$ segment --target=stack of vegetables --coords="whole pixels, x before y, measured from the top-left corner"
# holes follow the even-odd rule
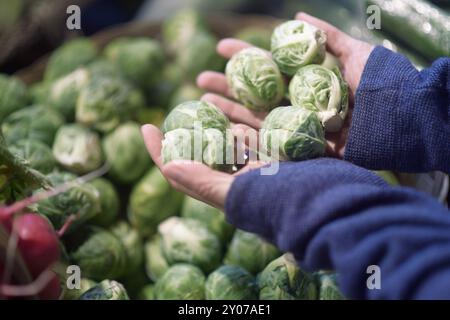
[[[67,43],[51,55],[42,81],[29,87],[12,77],[0,76],[0,202],[0,294],[1,298],[84,299],[331,299],[342,298],[337,288],[335,275],[327,272],[306,273],[297,266],[293,258],[257,236],[234,228],[226,222],[224,214],[218,210],[175,191],[152,163],[138,128],[144,123],[161,125],[166,134],[183,127],[177,115],[184,108],[195,110],[202,108],[214,110],[209,116],[221,131],[228,128],[229,122],[215,106],[196,101],[202,93],[192,84],[201,70],[224,71],[225,61],[215,53],[216,40],[198,13],[189,10],[178,13],[163,25],[163,43],[147,38],[118,38],[100,52],[90,40],[82,38]],[[322,100],[320,105],[311,104],[308,110],[300,107],[285,108],[282,112],[293,112],[298,122],[292,125],[296,128],[310,120],[304,144],[294,143],[293,149],[284,148],[284,158],[299,160],[320,155],[323,151],[323,130],[328,126],[336,131],[346,110],[346,91],[338,71],[310,65],[296,70],[287,64],[282,70],[295,74],[291,92],[292,101],[302,86],[304,77],[312,77],[318,84],[323,81],[335,105]],[[263,87],[258,96],[245,95],[240,100],[252,108],[268,110],[276,106],[286,93],[278,66],[263,50],[251,49],[230,60],[227,70],[232,87],[238,98],[249,85],[240,80],[238,66],[251,60],[269,73],[268,80],[274,83]],[[252,28],[241,32],[238,36],[267,47],[271,31]],[[317,48],[303,63],[321,62],[325,56],[323,40],[318,39]],[[74,289],[67,284],[74,279],[67,270],[68,265],[79,266],[82,280]],[[106,176],[91,180],[79,177],[93,172],[99,174],[107,170]],[[275,123],[267,136],[277,136]],[[306,104],[304,96],[298,95],[298,104]],[[284,116],[273,115],[274,122]],[[204,161],[215,168],[214,161]],[[163,118],[171,111],[163,125]],[[177,144],[167,144],[171,149]],[[219,169],[231,170],[220,165]],[[10,249],[16,238],[16,246]]]

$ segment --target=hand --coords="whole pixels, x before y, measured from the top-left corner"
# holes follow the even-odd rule
[[[296,18],[307,22],[325,31],[328,36],[328,51],[335,55],[340,61],[342,66],[343,75],[349,86],[351,104],[353,104],[353,98],[360,81],[365,65],[372,50],[373,46],[369,44],[355,39],[342,32],[333,26],[323,21],[303,13],[299,13]],[[261,128],[263,121],[267,114],[254,112],[246,108],[240,104],[232,100],[232,95],[228,87],[225,75],[217,72],[206,71],[199,75],[197,82],[198,86],[208,92],[201,99],[212,103],[221,108],[230,119],[235,122],[247,125],[256,130]],[[332,157],[343,158],[347,138],[351,120],[351,111],[346,120],[342,129],[339,133],[327,133],[327,155]],[[218,44],[217,51],[224,57],[229,59],[235,54],[240,51],[251,46],[251,45],[242,41],[234,39],[225,39]]]

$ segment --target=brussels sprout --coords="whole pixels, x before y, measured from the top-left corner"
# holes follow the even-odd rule
[[[271,44],[271,39],[272,31],[268,29],[260,27],[255,27],[251,26],[241,30],[233,37],[251,44],[259,48],[264,49],[269,51]]]
[[[258,277],[258,281],[260,290],[259,297],[262,300],[313,300],[317,299],[317,289],[313,278],[308,274],[302,271],[297,265],[293,257],[289,254],[285,254],[272,262],[264,269]]]
[[[291,101],[294,106],[303,107],[312,111],[316,112],[327,132],[336,132],[340,130],[342,126],[348,110],[348,87],[342,77],[338,67],[332,71],[319,65],[311,65],[299,69],[290,83],[289,90]]]
[[[131,227],[128,223],[124,221],[120,221],[111,228],[111,232],[117,237],[121,240],[126,252],[127,259],[126,274],[136,273],[139,268],[143,266],[144,258],[144,247],[142,239],[136,230]]]
[[[128,294],[123,285],[116,281],[108,280],[104,280],[98,284],[84,293],[78,300],[129,300]]]
[[[83,275],[94,280],[99,280],[107,278],[118,278],[122,276],[126,270],[127,264],[127,257],[126,250],[122,243],[112,232],[96,227],[91,227],[84,230],[78,235],[83,241],[71,252],[70,257],[80,268]]]
[[[81,278],[80,283],[80,289],[68,289],[67,287],[64,293],[63,300],[78,300],[84,293],[92,288],[98,284],[94,281],[86,278]]]
[[[326,68],[330,70],[335,70],[335,68],[337,68],[339,69],[341,65],[339,59],[335,56],[332,54],[328,52],[326,52],[326,55],[324,60],[321,64],[321,66]]]
[[[205,285],[205,295],[207,300],[258,300],[258,287],[254,277],[244,269],[238,266],[222,266],[210,274],[207,279]]]
[[[160,224],[158,229],[162,239],[161,244],[163,253],[165,257],[170,265],[177,263],[187,263],[192,264],[202,269],[205,273],[209,273],[219,265],[222,257],[222,245],[217,237],[212,233],[208,229],[204,224],[197,220],[185,218],[171,217]]]
[[[84,38],[80,38],[67,42],[53,53],[48,62],[44,77],[46,81],[52,81],[70,73],[78,68],[78,67],[86,65],[96,58],[97,52],[95,45],[91,40]]]
[[[164,43],[168,51],[172,54],[182,54],[185,49],[190,43],[190,39],[196,34],[206,30],[206,24],[202,16],[196,11],[192,9],[185,9],[177,12],[164,22],[162,32]]]
[[[194,81],[201,72],[205,70],[222,71],[225,65],[225,60],[216,53],[217,40],[214,36],[207,32],[198,32],[189,39],[189,44],[179,53],[175,62],[180,67],[182,74],[187,78],[185,79]]]
[[[18,79],[6,75],[0,74],[0,123],[7,116],[12,113],[18,110],[23,108],[27,106],[28,100],[28,95],[26,86]]]
[[[46,82],[42,81],[44,82],[39,82],[34,84],[30,86],[29,91],[31,102],[34,104],[46,104],[49,98],[51,86],[52,86],[53,82]]]
[[[273,59],[278,65],[281,71],[289,76],[293,76],[299,68],[311,64],[321,64],[325,58],[327,37],[325,32],[319,29],[314,26],[303,21],[294,20],[283,23],[274,29],[271,40],[271,50]]]
[[[83,68],[79,68],[71,73],[55,81],[50,87],[48,101],[49,105],[54,108],[64,116],[67,121],[72,121],[75,117],[75,107],[81,90],[89,81],[90,75],[87,69]]]
[[[120,202],[118,193],[113,184],[109,181],[103,178],[98,178],[89,183],[97,190],[99,194],[100,208],[100,212],[92,218],[89,222],[95,225],[106,227],[110,225],[115,221],[117,217],[119,212]]]
[[[163,68],[165,59],[163,50],[157,41],[146,38],[120,38],[111,42],[105,49],[104,54],[108,59],[118,65],[119,68],[125,76],[138,86],[145,87],[159,79]]]
[[[78,122],[91,126],[102,132],[108,132],[116,128],[119,124],[128,120],[134,116],[145,103],[144,98],[141,92],[133,87],[127,82],[119,78],[99,77],[82,88],[76,106],[76,118]]]
[[[161,236],[156,234],[151,240],[146,243],[145,248],[146,272],[149,278],[154,282],[158,281],[169,268],[170,267],[166,259],[163,254],[161,244]]]
[[[167,218],[178,213],[183,197],[183,195],[175,191],[160,172],[158,168],[155,167],[148,172],[134,187],[131,193],[130,197],[128,213],[129,219],[131,223],[139,232],[143,237],[151,236],[156,232],[158,224]]]
[[[173,109],[167,117],[163,125],[164,137],[162,144],[162,150],[163,162],[167,163],[171,161],[183,159],[200,161],[215,169],[226,171],[230,170],[233,163],[233,138],[230,132],[230,122],[222,112],[216,107],[210,103],[199,101],[190,101],[182,104]]]
[[[171,267],[155,285],[155,295],[157,300],[203,300],[205,296],[205,277],[200,269],[192,265],[186,264],[178,264]]]
[[[103,161],[103,157],[100,140],[98,134],[78,124],[69,124],[61,127],[57,132],[53,146],[53,154],[55,158],[62,166],[68,170],[79,174],[83,174],[94,170],[100,167]]]
[[[280,107],[273,110],[265,119],[260,135],[261,145],[266,153],[274,159],[296,161],[306,160],[324,155],[326,144],[324,131],[321,125],[320,121],[315,112],[303,108],[290,106],[288,107]]]
[[[111,178],[121,183],[126,184],[132,183],[141,177],[151,166],[151,159],[146,149],[139,125],[133,122],[129,122],[119,126],[105,137],[103,141],[103,148],[107,161],[110,166],[109,174]]]
[[[32,139],[40,141],[50,146],[53,144],[55,134],[59,127],[63,125],[64,121],[62,116],[59,113],[44,106],[37,105],[22,109],[11,114],[6,118],[4,120],[2,124],[2,129],[7,142],[12,144],[13,143],[20,140],[27,140]]]
[[[319,300],[345,300],[345,298],[340,291],[337,282],[338,277],[337,274],[323,271],[320,271],[315,274],[318,283],[319,291]]]
[[[271,59],[268,53],[258,48],[249,48],[241,51],[233,56],[227,65],[226,70],[227,81],[234,97],[247,107],[256,111],[269,111],[275,107],[283,99],[285,92],[285,86],[283,78],[277,66]]]
[[[56,165],[56,161],[53,156],[52,151],[47,145],[37,140],[29,139],[31,140],[21,140],[16,142],[10,146],[10,150],[12,153],[25,160],[30,166],[32,168],[39,171],[44,174],[48,174],[54,169]]]
[[[224,259],[225,264],[230,265],[241,266],[249,272],[255,275],[262,270],[271,261],[280,256],[279,250],[274,246],[263,240],[259,237],[257,235],[240,230],[236,230]]]
[[[100,203],[99,194],[96,188],[88,184],[81,184],[73,187],[67,191],[39,202],[36,207],[38,212],[48,218],[56,229],[60,229],[71,217],[72,222],[68,231],[69,232],[74,230],[87,221],[91,219],[100,212]],[[77,177],[70,173],[64,173],[54,172],[47,176],[49,181],[55,186],[59,185],[66,182],[74,181]]]
[[[190,84],[184,84],[176,90],[170,100],[169,107],[171,109],[187,101],[191,101],[198,100],[202,97],[203,93],[203,91],[194,85]]]
[[[88,72],[91,78],[94,81],[99,78],[109,78],[107,77],[116,78],[124,78],[124,76],[117,65],[111,61],[110,61],[105,58],[101,58],[94,61],[89,64],[85,68]]]
[[[185,218],[190,218],[198,220],[203,222],[208,228],[208,229],[218,237],[222,244],[228,243],[231,238],[233,234],[234,228],[231,224],[227,223],[225,219],[225,214],[219,210],[203,202],[188,196],[186,196],[182,207],[181,216]]]
[[[140,300],[155,300],[155,287],[152,283],[152,285],[147,285],[142,288],[137,297],[139,301]]]
[[[390,171],[374,171],[375,175],[376,174],[385,180],[389,185],[394,186],[399,186],[400,184],[399,180],[398,179],[394,173]]]

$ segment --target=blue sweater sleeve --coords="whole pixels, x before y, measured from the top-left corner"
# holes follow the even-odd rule
[[[376,47],[370,56],[362,76],[361,81],[355,96],[355,106],[345,154],[345,159],[360,166],[371,169],[387,169],[405,172],[417,172],[440,171],[450,174],[450,58],[442,58],[438,60],[429,68],[419,72],[415,68],[407,58],[382,47]]]
[[[226,201],[226,214],[229,222],[246,231],[256,233],[279,246],[282,251],[293,253],[300,265],[307,270],[332,269],[340,273],[340,287],[347,297],[359,299],[407,299],[450,298],[450,213],[436,201],[413,190],[402,188],[392,188],[375,174],[346,162],[329,159],[320,159],[305,162],[281,164],[279,172],[271,176],[262,176],[259,169],[237,177],[232,186]],[[368,277],[367,268],[372,265],[380,266],[381,273],[381,290],[369,290],[366,285]]]

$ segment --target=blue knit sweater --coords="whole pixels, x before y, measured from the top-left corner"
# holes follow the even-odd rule
[[[415,172],[434,170],[450,173],[450,59],[440,59],[427,70],[418,72],[406,58],[378,46],[370,56],[355,98],[355,108],[345,157],[349,162],[327,159],[282,164],[278,173],[272,176],[263,176],[256,170],[236,178],[226,200],[227,221],[240,228],[257,234],[278,245],[284,252],[292,252],[301,266],[307,270],[334,269],[340,274],[340,287],[347,297],[359,299],[428,299],[435,298],[450,299],[450,211],[435,200],[411,189],[390,187],[378,176],[353,164],[372,169],[388,169]],[[373,265],[380,267],[381,289],[369,289],[367,284],[370,274],[366,268]]]

